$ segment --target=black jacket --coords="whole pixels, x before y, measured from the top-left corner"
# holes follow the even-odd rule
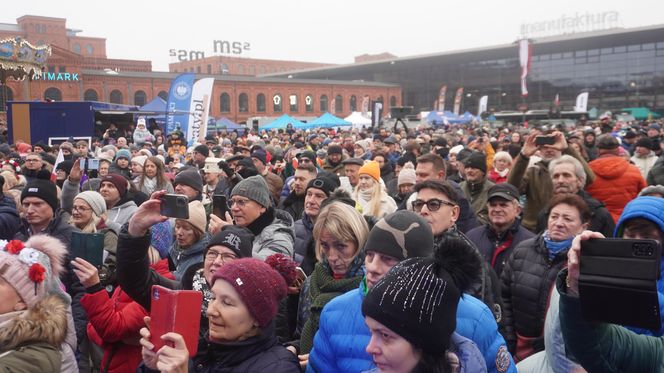
[[[13,238],[21,223],[17,208],[13,199],[4,195],[0,197],[0,239],[9,240]]]
[[[492,267],[499,278],[505,264],[515,247],[521,242],[536,235],[520,225],[520,219],[517,219],[509,229],[499,234],[494,231],[489,224],[471,229],[466,236],[475,244],[487,263],[491,265],[492,261],[494,262]],[[496,249],[504,244],[511,238],[511,243],[499,252],[495,253]]]
[[[592,197],[587,193],[583,191],[579,191],[578,195],[583,198],[589,208],[591,215],[590,223],[588,229],[592,231],[596,231],[601,233],[606,237],[613,237],[615,226],[613,218],[603,203]],[[538,213],[536,234],[544,232],[547,229],[549,212],[551,211],[547,208]]]
[[[567,250],[559,253],[551,260],[541,234],[520,243],[514,250],[506,264],[501,275],[504,318],[501,328],[501,332],[505,338],[510,352],[515,353],[516,349],[517,334],[524,337],[534,338],[534,350],[538,352],[544,350],[544,322],[549,303],[550,293],[558,272],[565,266],[567,257]]]
[[[278,208],[290,214],[294,221],[301,219],[304,209],[304,203],[305,195],[298,196],[294,191],[290,191],[292,192],[280,203]]]

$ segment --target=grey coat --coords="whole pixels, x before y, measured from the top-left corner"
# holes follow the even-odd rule
[[[292,217],[287,213],[282,210],[275,209],[274,218],[271,224],[264,227],[260,233],[256,235],[253,243],[252,254],[253,258],[264,260],[269,256],[276,253],[281,253],[293,258],[294,256],[294,247],[295,237]]]

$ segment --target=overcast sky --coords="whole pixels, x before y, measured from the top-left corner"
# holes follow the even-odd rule
[[[389,52],[400,57],[508,43],[517,40],[521,24],[558,19],[562,16],[610,11],[619,11],[621,27],[634,27],[664,23],[664,0],[560,0],[554,1],[496,0],[410,0],[404,1],[382,0],[339,0],[335,1],[303,0],[235,0],[143,1],[139,0],[87,1],[67,1],[23,0],[4,7],[0,17],[0,23],[15,23],[17,18],[26,14],[67,18],[67,28],[84,30],[80,36],[103,37],[107,39],[107,56],[111,58],[151,60],[155,71],[167,71],[169,62],[176,62],[175,58],[169,56],[169,49],[200,50],[209,56],[214,54],[213,40],[250,42],[250,51],[242,53],[245,57],[332,63],[352,63],[355,55]]]

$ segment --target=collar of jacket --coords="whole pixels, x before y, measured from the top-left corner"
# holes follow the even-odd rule
[[[274,220],[275,216],[275,212],[273,207],[269,207],[266,211],[250,224],[246,227],[256,236],[257,236],[262,232],[264,228],[271,224]]]
[[[483,190],[485,182],[486,182],[486,177],[485,177],[480,181],[475,183],[469,182],[471,181],[466,180],[466,184],[471,195],[475,195],[479,194]]]
[[[284,199],[283,204],[284,207],[288,207],[293,205],[298,202],[304,202],[305,197],[304,193],[303,195],[298,195],[294,192],[296,191],[291,191],[291,193]]]
[[[487,237],[493,242],[500,243],[504,242],[507,238],[508,234],[515,235],[521,226],[521,220],[517,217],[509,228],[501,232],[495,231],[491,223],[487,223],[486,228],[487,226]]]
[[[231,367],[239,365],[244,361],[257,355],[271,348],[277,344],[275,322],[273,319],[266,327],[261,329],[258,335],[242,341],[234,342],[215,342],[208,339],[209,343],[207,356],[210,367],[219,365],[221,367]]]

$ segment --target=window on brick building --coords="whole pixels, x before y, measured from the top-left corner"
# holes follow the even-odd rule
[[[211,64],[208,64],[207,67],[207,74],[212,74],[212,68]]]
[[[355,95],[351,95],[350,99],[349,106],[351,112],[357,111],[357,99]]]
[[[116,104],[123,104],[123,93],[118,90],[112,90],[110,94],[110,102]]]
[[[99,101],[97,92],[93,89],[87,89],[84,93],[84,101]]]
[[[305,111],[308,112],[312,112],[314,111],[313,100],[313,96],[310,94],[309,94],[305,96]]]
[[[296,94],[292,94],[289,96],[290,112],[294,113],[298,112],[298,98]]]
[[[321,112],[325,112],[328,111],[328,98],[326,95],[322,95],[320,98],[320,110]]]
[[[262,65],[260,65],[259,68],[259,73],[262,74],[266,74],[267,71],[266,66]]]
[[[66,71],[66,67],[64,66],[59,66],[58,68],[58,72],[61,73],[65,73]]]
[[[237,66],[238,74],[240,75],[244,75],[245,73],[245,68],[243,64],[238,64]]]
[[[225,75],[229,74],[229,68],[227,64],[225,63],[221,63],[220,66],[220,74]]]
[[[341,95],[337,95],[335,98],[335,107],[334,109],[335,113],[339,113],[343,112],[343,98]]]
[[[145,92],[141,90],[137,91],[136,91],[134,95],[134,105],[139,106],[144,106],[147,102],[147,96]]]
[[[395,96],[391,96],[390,99],[390,107],[394,107],[397,106],[397,98]]]
[[[54,65],[48,65],[47,68],[48,72],[51,73],[55,73],[56,71],[56,69]]]
[[[73,52],[79,54],[81,54],[81,45],[77,43],[76,42],[73,46]]]
[[[0,112],[5,112],[6,110],[6,105],[7,101],[12,101],[13,99],[13,91],[6,85],[0,85]]]
[[[62,101],[62,95],[61,91],[57,88],[53,87],[49,87],[44,93],[44,97],[45,101],[47,99],[55,101]]]
[[[273,97],[273,111],[276,112],[281,112],[283,109],[282,102],[282,98],[280,94],[275,94]]]
[[[266,110],[266,99],[264,94],[260,93],[259,93],[256,98],[257,112],[265,112]]]
[[[221,94],[220,99],[220,111],[223,112],[231,112],[230,95],[225,92]]]
[[[256,69],[254,65],[250,65],[248,68],[248,74],[253,76],[256,75]]]
[[[164,91],[160,91],[158,94],[159,97],[166,101],[168,100],[168,92]]]
[[[91,44],[87,44],[85,47],[86,51],[88,55],[92,55],[94,51],[94,49]]]
[[[248,112],[249,105],[248,100],[248,96],[246,93],[242,93],[239,95],[238,102],[238,106],[239,112]]]
[[[196,72],[200,74],[201,72],[201,66],[197,66],[196,68]]]

